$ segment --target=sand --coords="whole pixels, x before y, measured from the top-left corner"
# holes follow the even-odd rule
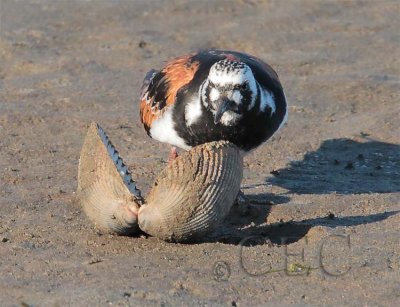
[[[400,131],[399,124],[400,1],[170,1],[21,1],[1,0],[0,6],[0,301],[2,306],[127,305],[169,306],[182,305],[203,306],[304,305],[397,306],[400,302]],[[98,121],[110,136],[146,195],[156,175],[166,166],[169,147],[148,138],[139,121],[138,98],[142,80],[147,70],[160,67],[166,60],[193,50],[211,47],[226,48],[248,52],[266,60],[278,72],[290,105],[288,124],[265,144],[246,157],[242,189],[245,194],[245,204],[235,208],[216,232],[193,244],[167,243],[145,235],[130,237],[97,234],[75,199],[78,158],[90,121]]]

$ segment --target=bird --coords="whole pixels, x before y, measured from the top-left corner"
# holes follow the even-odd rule
[[[168,61],[162,69],[158,70],[152,69],[145,76],[141,90],[140,99],[140,118],[148,135],[154,139],[172,146],[170,155],[172,159],[177,156],[176,147],[186,150],[201,144],[214,141],[224,140],[234,143],[245,155],[261,145],[283,126],[287,119],[288,109],[284,91],[277,74],[272,67],[257,57],[242,52],[218,49],[209,49],[183,55]]]

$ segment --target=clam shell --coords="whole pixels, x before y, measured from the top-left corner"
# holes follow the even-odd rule
[[[77,196],[87,215],[99,230],[118,234],[134,234],[140,229],[149,234],[168,241],[183,241],[198,238],[210,231],[220,223],[229,212],[239,191],[243,169],[243,156],[235,145],[226,141],[211,142],[196,147],[178,157],[162,171],[155,181],[145,204],[126,166],[103,130],[98,124],[92,123],[85,139],[79,163]]]
[[[184,241],[199,238],[217,226],[228,214],[239,192],[243,169],[243,159],[242,155],[236,146],[226,141],[219,141],[204,144],[196,147],[176,158],[173,163],[167,166],[156,179],[152,189],[147,198],[146,204],[139,209],[139,227],[146,233],[168,241]]]
[[[137,220],[139,206],[142,201],[140,193],[132,179],[127,168],[105,133],[97,123],[91,123],[83,145],[79,162],[77,196],[87,215],[100,231],[121,234],[135,234],[138,230],[138,218]]]

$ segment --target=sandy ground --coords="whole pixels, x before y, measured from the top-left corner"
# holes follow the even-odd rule
[[[174,1],[84,1],[0,0],[0,306],[125,305],[171,306],[175,305],[228,306],[269,305],[310,305],[395,306],[400,303],[400,137],[399,119],[400,1]],[[98,121],[107,131],[144,191],[148,191],[154,177],[165,165],[169,147],[148,138],[139,122],[138,97],[141,80],[148,69],[160,67],[166,59],[194,50],[209,47],[229,48],[254,54],[269,62],[278,72],[290,104],[288,124],[272,139],[246,158],[243,186],[247,202],[243,207],[235,208],[221,228],[198,244],[170,244],[145,236],[135,238],[96,234],[75,200],[79,154],[90,120]]]

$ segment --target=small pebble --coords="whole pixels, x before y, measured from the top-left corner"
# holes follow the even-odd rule
[[[147,42],[146,42],[142,40],[141,40],[138,45],[140,47],[138,48],[143,48],[147,46]]]
[[[348,162],[346,166],[345,165],[345,169],[353,169],[354,167],[353,163],[352,162]]]
[[[274,170],[269,173],[275,176],[279,176],[280,172],[279,174],[279,171],[275,170]]]

